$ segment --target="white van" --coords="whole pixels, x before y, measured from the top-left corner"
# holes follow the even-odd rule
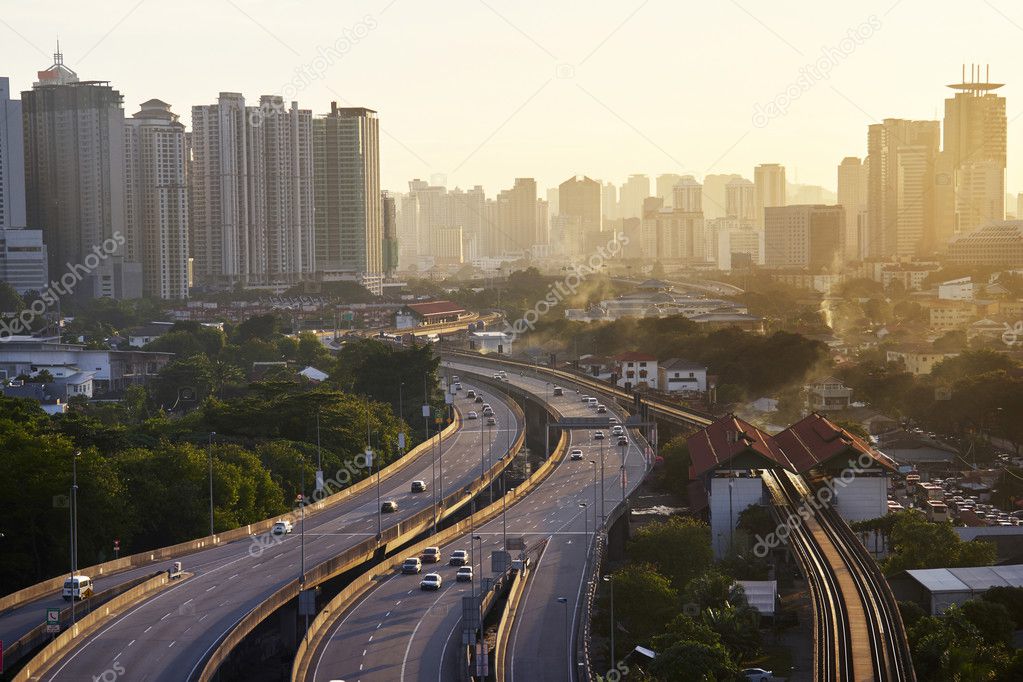
[[[592,409],[596,409],[599,403],[598,399],[594,397],[589,397],[587,401],[588,407]]]
[[[62,596],[65,601],[77,600],[81,600],[89,598],[93,595],[93,585],[90,578],[84,575],[76,575],[65,580],[63,585]]]

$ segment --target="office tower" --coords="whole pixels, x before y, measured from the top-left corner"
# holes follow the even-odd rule
[[[31,291],[42,292],[49,286],[47,251],[43,241],[42,230],[19,228],[4,229],[0,227],[0,281],[8,284],[21,295]]]
[[[399,270],[409,270],[413,266],[417,265],[419,254],[419,203],[418,196],[414,191],[410,192],[401,196],[399,220],[398,242],[399,248]]]
[[[641,252],[643,258],[664,262],[670,262],[678,264],[700,264],[707,261],[707,248],[704,215],[697,211],[686,211],[680,208],[664,208],[662,199],[658,197],[650,197],[644,203],[644,213],[640,227]]]
[[[417,253],[421,256],[437,256],[437,231],[443,229],[460,228],[464,243],[462,248],[467,258],[473,258],[482,253],[484,238],[485,191],[478,185],[466,191],[456,187],[452,191],[443,186],[416,179],[409,182],[409,196],[416,196],[417,212]]]
[[[512,188],[499,193],[496,202],[496,214],[497,218],[495,240],[496,252],[490,255],[502,255],[512,253],[530,253],[535,244],[545,243],[545,238],[541,240],[537,219],[537,191],[535,179],[529,178],[516,178]]]
[[[870,125],[868,129],[867,188],[868,211],[867,254],[872,257],[912,256],[926,254],[934,249],[936,238],[934,231],[937,200],[939,195],[935,193],[940,177],[935,173],[939,159],[939,123],[935,121],[914,121],[899,119],[885,119],[882,123]]]
[[[21,102],[10,98],[9,80],[7,77],[0,77],[0,229],[5,229],[26,227],[24,146]]]
[[[742,221],[755,221],[756,212],[754,207],[755,193],[754,183],[744,178],[738,177],[727,182],[725,188],[725,217],[738,219]]]
[[[650,179],[645,175],[631,175],[627,181],[621,186],[619,208],[619,217],[626,218],[637,218],[642,216],[643,210],[643,200],[650,196]]]
[[[690,213],[702,213],[702,186],[692,175],[687,175],[679,179],[681,180],[673,187],[672,194],[673,198],[672,203],[672,207],[679,210]]]
[[[546,199],[551,215],[558,215],[560,211],[560,187],[554,187],[546,189]]]
[[[727,216],[727,184],[733,180],[742,179],[740,175],[732,174],[708,174],[703,179],[703,208],[705,216],[708,220]]]
[[[845,211],[845,233],[844,256],[846,260],[858,260],[864,258],[865,235],[867,204],[867,169],[858,157],[845,157],[839,165],[837,171],[837,202]]]
[[[260,98],[259,107],[246,107],[246,153],[249,208],[250,281],[267,284],[290,283],[312,275],[315,270],[315,235],[313,176],[312,111],[299,109],[296,101],[287,106],[280,96],[265,95]]]
[[[184,127],[167,103],[154,99],[141,103],[140,110],[125,122],[125,214],[131,237],[126,245],[128,258],[142,263],[144,296],[165,299],[183,299],[188,297],[188,196],[185,171],[186,145]]]
[[[382,224],[383,241],[382,246],[382,264],[383,270],[389,277],[397,269],[399,257],[397,230],[397,208],[395,196],[389,192],[383,191],[381,198]]]
[[[469,189],[463,190],[457,187],[447,193],[448,211],[451,217],[447,222],[449,227],[460,227],[462,231],[463,251],[466,259],[472,259],[483,255],[485,208],[486,200],[485,191],[481,185],[476,185]]]
[[[52,67],[40,72],[32,90],[22,92],[22,102],[25,148],[26,224],[41,229],[47,247],[49,275],[56,280],[72,267],[82,280],[75,288],[76,293],[97,297],[136,298],[141,295],[141,265],[125,258],[127,238],[124,212],[124,115],[121,95],[105,81],[80,81],[76,73],[65,65],[58,48]]]
[[[190,198],[191,246],[196,279],[208,284],[231,286],[248,283],[252,274],[250,251],[248,159],[247,152],[247,117],[244,97],[240,93],[220,92],[217,104],[192,106]]]
[[[340,108],[332,101],[330,114],[313,120],[315,171],[316,264],[318,272],[339,271],[377,275],[383,271],[382,254],[382,220],[379,155],[379,126],[375,111],[364,108]]]
[[[972,65],[969,82],[963,65],[962,82],[946,86],[955,91],[953,98],[946,99],[943,132],[943,153],[949,155],[952,168],[955,197],[955,217],[953,230],[955,234],[967,234],[988,222],[1004,220],[1004,203],[1007,133],[1006,99],[993,93],[1004,85],[990,82],[989,68],[981,82],[980,65]]]
[[[674,195],[674,187],[682,180],[683,176],[672,173],[658,175],[655,182],[656,192],[656,196],[662,199],[665,207],[673,207]]]
[[[436,243],[433,255],[437,264],[448,265],[459,265],[465,262],[464,251],[464,238],[460,227],[453,228],[441,228],[436,231]]]
[[[765,223],[765,209],[769,207],[778,207],[787,205],[786,194],[787,190],[785,168],[778,164],[763,164],[756,167],[754,171],[754,206],[756,226],[762,230]]]
[[[612,182],[608,181],[602,185],[601,196],[601,208],[603,221],[607,221],[616,220],[621,217],[618,204],[618,189]]]
[[[774,269],[801,269],[816,273],[823,270],[836,271],[841,264],[844,245],[845,209],[840,206],[808,205],[793,205],[782,207],[766,207],[765,212],[764,247],[766,267]]]
[[[729,271],[736,267],[757,265],[763,262],[764,231],[753,229],[751,219],[744,220],[737,217],[726,217],[706,221],[707,248],[709,259],[716,264],[719,270]]]
[[[602,192],[600,183],[585,176],[570,178],[559,185],[558,192],[559,209],[557,214],[577,220],[582,230],[589,233],[601,231],[601,206]]]

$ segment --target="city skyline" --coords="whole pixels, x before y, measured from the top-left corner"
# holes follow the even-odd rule
[[[483,185],[491,196],[522,176],[535,176],[540,188],[554,187],[573,174],[621,183],[630,175],[739,173],[750,179],[755,165],[774,162],[786,166],[789,181],[835,188],[835,167],[845,156],[866,156],[866,126],[890,118],[939,120],[947,83],[957,81],[962,63],[990,64],[993,79],[1007,84],[1009,143],[1020,124],[1012,92],[1023,76],[1007,52],[1018,29],[1009,8],[990,3],[967,15],[944,10],[956,6],[897,2],[834,10],[824,19],[810,14],[808,2],[787,8],[755,8],[736,3],[690,10],[653,3],[599,3],[584,17],[562,8],[495,8],[480,2],[454,8],[422,8],[398,2],[360,2],[346,9],[322,9],[324,20],[310,26],[300,11],[254,3],[202,7],[210,26],[194,27],[196,43],[229,24],[240,45],[211,69],[200,52],[173,50],[174,30],[155,35],[146,29],[156,7],[113,2],[109,22],[83,21],[85,9],[68,4],[51,25],[40,25],[29,9],[11,8],[0,31],[9,34],[8,73],[13,94],[30,88],[34,73],[46,66],[56,34],[60,34],[67,61],[86,79],[109,80],[125,97],[126,111],[157,97],[181,112],[215,98],[220,91],[281,94],[292,80],[299,83],[294,99],[318,116],[329,111],[329,102],[374,108],[381,114],[381,187],[402,192],[410,178],[446,175],[447,187]],[[1023,169],[1010,152],[1005,190],[1013,195],[1023,184]],[[660,49],[666,39],[678,39],[688,47],[677,53]],[[976,27],[984,28],[986,54],[973,49]],[[777,96],[789,90],[798,93],[780,113]],[[719,35],[729,35],[727,59],[721,57]],[[422,65],[414,79],[406,79],[409,62]],[[813,66],[828,63],[827,77]]]

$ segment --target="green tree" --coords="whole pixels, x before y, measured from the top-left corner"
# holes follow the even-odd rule
[[[628,547],[628,554],[634,561],[652,564],[664,575],[669,577],[674,588],[678,590],[683,589],[690,580],[704,572],[712,564],[713,558],[709,526],[691,517],[671,516],[664,522],[648,524],[637,530]]]
[[[979,600],[969,600],[961,605],[962,611],[967,620],[975,626],[986,644],[1010,644],[1015,625],[1007,606],[983,599]]]
[[[994,564],[996,556],[995,545],[985,542],[962,542],[948,523],[932,523],[920,512],[913,509],[895,513],[890,533],[891,553],[883,563],[885,573],[889,574],[903,570],[945,567],[985,566]]]
[[[667,682],[707,682],[711,680],[721,680],[738,679],[739,670],[732,660],[727,650],[721,645],[712,645],[691,641],[680,641],[661,651],[651,664],[650,669],[651,674],[655,679]]]
[[[611,575],[614,587],[615,615],[619,630],[625,632],[622,650],[629,650],[636,644],[649,642],[654,636],[662,632],[665,626],[678,610],[678,591],[673,588],[669,579],[657,571],[653,565],[645,563],[631,563]],[[609,608],[609,593],[605,593],[601,599],[601,612]]]

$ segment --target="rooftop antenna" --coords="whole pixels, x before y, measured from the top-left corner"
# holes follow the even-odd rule
[[[56,51],[54,55],[54,63],[58,65],[63,63],[63,56],[61,52],[59,40],[59,35],[56,40]]]

